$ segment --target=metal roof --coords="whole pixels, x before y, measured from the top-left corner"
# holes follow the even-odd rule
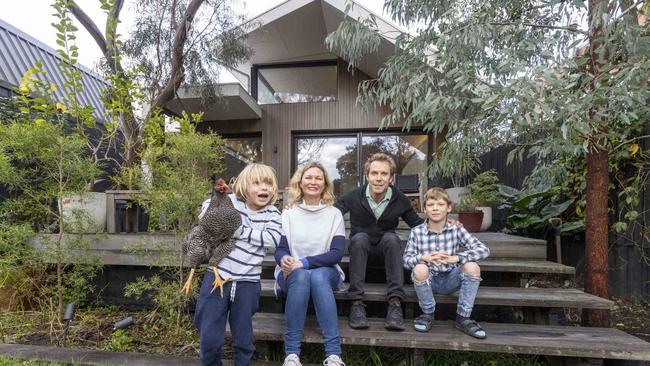
[[[55,50],[6,22],[0,19],[0,85],[8,87],[17,87],[25,72],[36,65],[36,61],[40,60],[46,73],[45,78],[56,86],[55,96],[63,101],[64,95],[64,78],[60,71],[59,63],[61,59]],[[83,87],[83,92],[78,95],[80,105],[93,107],[95,117],[101,120],[105,113],[104,105],[101,98],[102,90],[107,88],[108,84],[96,73],[78,63],[75,67],[82,71],[81,75]]]

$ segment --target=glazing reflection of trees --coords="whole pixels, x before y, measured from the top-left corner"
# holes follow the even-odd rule
[[[376,153],[384,153],[392,157],[396,164],[396,174],[400,175],[404,173],[406,168],[413,159],[426,161],[426,155],[400,136],[378,136],[364,138],[362,146],[361,162],[357,162],[357,148],[356,144],[346,146],[347,151],[337,162],[336,166],[342,182],[354,182],[355,186],[358,174],[357,167],[363,164],[372,155]],[[417,171],[410,173],[418,173]]]
[[[297,166],[300,166],[308,162],[317,161],[321,158],[322,154],[322,150],[328,140],[324,138],[303,138],[297,140]]]

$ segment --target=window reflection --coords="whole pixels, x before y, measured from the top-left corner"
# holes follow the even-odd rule
[[[333,181],[334,189],[334,194],[338,196],[356,187],[358,183],[357,170],[358,165],[357,160],[357,137],[305,137],[303,138],[296,138],[296,166],[299,167],[306,163],[314,161],[320,162],[325,168]]]
[[[308,102],[323,102],[336,101],[337,93],[337,65],[329,66],[308,66],[281,68],[266,67],[258,69],[257,88],[257,99],[259,104],[301,103]]]
[[[237,176],[243,169],[247,165],[251,163],[262,163],[262,137],[245,137],[243,138],[224,138],[225,164],[225,170],[222,177],[228,182],[232,178]]]
[[[378,136],[366,136],[362,137],[362,161],[365,162],[372,154],[379,153],[384,153],[392,157],[396,164],[396,174],[394,183],[398,188],[404,192],[417,192],[419,188],[420,174],[426,171],[427,165],[427,135],[383,135]]]

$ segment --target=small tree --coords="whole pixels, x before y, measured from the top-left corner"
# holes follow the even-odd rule
[[[164,118],[160,116],[154,116],[148,136],[143,158],[149,172],[141,172],[142,176],[152,177],[143,188],[146,197],[140,201],[151,217],[151,225],[156,229],[174,233],[174,241],[169,243],[159,243],[158,250],[170,253],[177,253],[168,258],[163,258],[164,265],[175,263],[175,267],[167,267],[165,276],[156,276],[149,280],[141,279],[127,286],[126,296],[140,296],[146,291],[153,291],[154,300],[160,311],[169,319],[179,321],[186,301],[179,290],[183,283],[183,258],[181,250],[181,241],[187,233],[198,221],[198,209],[209,194],[212,186],[210,180],[214,175],[223,171],[223,162],[224,156],[223,141],[217,134],[201,134],[196,132],[195,126],[200,120],[200,115],[186,116],[182,118],[174,118],[167,122],[177,123],[180,129],[176,132],[163,132]],[[178,282],[164,279],[176,277]]]

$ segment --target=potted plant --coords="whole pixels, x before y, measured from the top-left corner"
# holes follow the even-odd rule
[[[480,231],[484,215],[483,211],[477,209],[477,203],[476,198],[472,195],[471,191],[461,194],[458,217],[459,220],[468,231],[472,232],[476,232]]]
[[[483,213],[482,220],[479,230],[482,231],[489,229],[492,224],[492,206],[498,204],[502,201],[499,191],[499,181],[496,170],[492,169],[481,173],[476,176],[471,184],[467,186],[468,192],[462,195],[461,200],[461,211],[470,212],[474,212],[479,211]]]

